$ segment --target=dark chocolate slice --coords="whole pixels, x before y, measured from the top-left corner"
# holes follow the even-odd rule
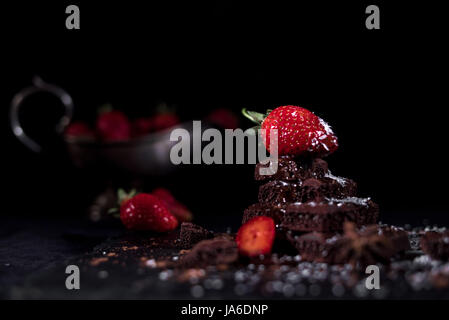
[[[203,240],[209,239],[213,237],[213,233],[195,224],[188,222],[182,222],[180,230],[180,246],[185,249],[189,249],[190,248],[197,243]]]
[[[297,231],[307,231],[330,232],[339,231],[343,230],[343,225],[345,221],[354,222],[359,227],[364,225],[376,223],[378,218],[378,206],[368,198],[362,198],[348,197],[350,198],[338,199],[331,198],[320,202],[293,203],[287,206],[285,212],[281,218],[281,226],[287,229]]]
[[[429,231],[424,234],[421,239],[421,247],[424,252],[431,257],[435,259],[442,260],[449,260],[449,230],[441,232],[435,231]]]
[[[278,159],[278,165],[276,173],[269,175],[260,175],[260,168],[267,168],[269,164],[257,163],[255,170],[255,180],[260,181],[271,181],[275,180],[290,181],[302,181],[308,178],[322,178],[328,171],[328,166],[326,161],[319,158],[312,159],[304,158],[298,158],[291,156],[280,156]]]
[[[323,177],[328,173],[330,173],[327,162],[325,160],[318,158],[314,158],[316,159],[313,159],[310,165],[310,176],[308,177],[314,178],[318,178],[318,179]]]
[[[392,242],[393,248],[396,253],[403,252],[411,249],[410,243],[407,230],[406,232],[403,228],[387,225],[381,224],[383,225],[372,225],[366,226],[361,228],[360,233],[365,236],[368,235],[373,235],[377,234],[379,235],[383,235],[389,238]]]
[[[285,212],[285,205],[274,205],[262,203],[257,203],[248,207],[244,212],[242,223],[245,223],[251,219],[258,216],[267,216],[273,218],[276,224],[280,223],[282,217]]]
[[[278,159],[278,164],[276,173],[269,175],[260,175],[260,168],[267,168],[270,164],[264,164],[260,163],[256,164],[255,171],[255,180],[259,181],[274,180],[294,181],[300,179],[300,180],[305,179],[308,175],[307,171],[304,164],[299,160],[294,157],[290,156],[280,156]]]
[[[357,186],[356,182],[352,180],[347,178],[339,177],[332,175],[330,172],[323,177],[319,179],[321,183],[316,191],[319,197],[338,198],[343,198],[356,196],[357,190]],[[304,184],[306,186],[307,179]],[[303,198],[307,201],[306,197]],[[309,195],[309,199],[312,199]]]
[[[356,184],[353,180],[332,176],[332,178],[327,176],[320,179],[312,178],[307,179],[303,182],[299,181],[291,181],[287,182],[277,180],[269,182],[259,187],[258,202],[265,203],[282,204],[294,202],[298,202],[319,201],[325,198],[345,198],[355,196],[357,188]]]
[[[294,182],[287,182],[275,180],[276,181],[271,181],[259,187],[258,199],[260,203],[277,204],[284,204],[292,202],[300,201],[299,199],[298,184]],[[297,183],[301,183],[300,181]]]
[[[328,233],[312,232],[300,235],[294,233],[290,231],[291,232],[287,232],[287,238],[291,243],[297,250],[300,255],[302,260],[306,261],[323,262],[327,263],[331,262],[329,258],[329,252],[332,248],[332,245],[335,240],[338,239],[339,235]]]

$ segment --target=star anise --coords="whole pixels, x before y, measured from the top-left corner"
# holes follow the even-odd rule
[[[335,242],[330,253],[334,263],[339,264],[349,263],[354,266],[359,266],[363,267],[369,265],[379,263],[388,263],[395,252],[394,249],[393,244],[389,238],[377,232],[377,226],[370,226],[361,231],[357,229],[354,223],[346,222],[344,225],[344,233],[342,237]]]

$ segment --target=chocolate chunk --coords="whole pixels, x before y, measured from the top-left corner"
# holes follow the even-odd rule
[[[234,240],[236,235],[233,233],[216,233],[214,237],[214,239],[222,239],[229,240],[233,241]]]
[[[349,197],[351,198],[337,199],[332,198],[319,202],[295,203],[287,206],[285,214],[282,215],[281,222],[281,226],[287,229],[297,231],[307,231],[330,232],[339,231],[343,230],[343,225],[345,221],[353,222],[359,227],[364,225],[376,223],[378,218],[378,206],[368,198],[361,198]]]
[[[319,193],[323,196],[331,198],[343,198],[356,196],[357,190],[357,186],[356,182],[352,180],[347,178],[338,177],[331,175],[327,174],[319,180],[322,184],[320,187]]]
[[[182,257],[179,261],[180,266],[189,268],[194,267],[202,267],[210,265],[233,264],[238,258],[238,249],[235,241],[233,241],[221,238],[216,239],[206,240],[201,241],[194,246],[192,250]]]
[[[329,171],[327,162],[325,160],[318,158],[314,158],[316,159],[313,159],[311,164],[310,167],[311,177],[318,178],[322,178]]]
[[[258,216],[265,216],[273,218],[276,224],[280,223],[282,216],[285,212],[285,206],[281,205],[275,205],[260,203],[256,203],[245,209],[242,223],[245,223],[251,219]]]
[[[322,178],[328,171],[328,166],[326,161],[318,158],[313,159],[305,158],[301,158],[290,156],[280,156],[278,159],[278,165],[276,173],[269,175],[260,175],[260,168],[266,168],[270,165],[258,163],[255,169],[255,180],[260,181],[271,181],[275,180],[288,181],[302,181],[308,178]]]
[[[350,179],[338,178],[342,180],[337,181],[337,180],[330,178],[324,177],[319,180],[314,178],[306,179],[298,191],[298,202],[319,201],[325,198],[344,198],[351,197],[356,195],[356,183]]]
[[[424,234],[421,239],[421,247],[424,252],[431,257],[435,259],[444,260],[449,260],[449,230],[441,232],[433,231],[429,231]]]
[[[259,187],[258,199],[260,203],[284,204],[287,203],[299,201],[298,198],[298,188],[297,184],[292,182],[276,181],[271,181]]]
[[[213,237],[213,233],[195,224],[188,222],[182,222],[180,230],[180,244],[182,248],[187,249],[191,248],[195,244],[203,240],[209,239]]]
[[[319,180],[314,178],[310,178],[310,179],[305,180],[298,193],[298,197],[297,202],[318,201],[322,200],[326,196],[331,196],[329,195],[323,194],[324,188],[324,183]]]
[[[270,180],[277,180],[292,181],[305,179],[309,174],[305,167],[305,163],[301,163],[304,161],[299,160],[294,157],[290,156],[280,156],[278,159],[278,163],[277,172],[272,175],[260,175],[260,168],[266,168],[270,165],[268,164],[257,163],[255,170],[255,180],[261,181]]]
[[[325,262],[331,262],[328,254],[332,247],[332,243],[340,236],[330,233],[326,233],[314,232],[298,235],[290,231],[291,232],[287,232],[287,238],[291,243],[297,250],[301,257],[303,261]]]
[[[297,251],[295,247],[292,244],[289,237],[290,231],[282,228],[278,225],[276,227],[275,239],[273,245],[272,252],[274,252],[278,254],[279,255],[283,255],[283,254],[292,256],[296,255]]]
[[[318,201],[322,200],[326,197],[331,198],[344,198],[354,196],[356,195],[356,184],[353,180],[337,177],[332,178],[328,177],[324,177],[320,179],[310,178],[303,181],[287,181],[289,182],[275,180],[266,183],[259,188],[258,200],[262,203],[282,204],[294,202],[299,202]]]

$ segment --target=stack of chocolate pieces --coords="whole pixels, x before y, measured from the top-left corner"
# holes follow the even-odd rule
[[[376,225],[378,218],[378,205],[368,198],[361,198],[357,196],[357,185],[353,180],[335,176],[330,172],[326,161],[320,158],[308,159],[297,158],[290,156],[283,156],[278,159],[278,168],[276,173],[272,175],[261,175],[259,170],[269,164],[256,164],[255,179],[263,183],[259,188],[258,203],[252,205],[244,211],[243,223],[257,216],[269,216],[275,221],[279,234],[290,241],[304,260],[334,263],[370,264],[377,262],[386,262],[394,255],[409,248],[409,244],[406,232],[398,228]]]

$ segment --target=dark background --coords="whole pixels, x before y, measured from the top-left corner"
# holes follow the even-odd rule
[[[447,39],[442,8],[435,5],[396,0],[394,4],[374,1],[381,9],[381,30],[365,30],[365,7],[372,3],[339,1],[278,2],[279,1],[166,1],[158,5],[135,1],[115,3],[103,1],[74,1],[81,9],[81,30],[65,30],[65,7],[73,2],[62,1],[16,2],[2,5],[0,21],[3,84],[0,94],[3,148],[2,158],[4,198],[0,215],[31,217],[86,216],[85,210],[95,195],[104,189],[111,177],[108,173],[77,170],[70,165],[57,140],[50,142],[44,154],[34,154],[16,140],[9,127],[8,110],[12,95],[30,83],[32,76],[38,74],[45,80],[63,87],[73,96],[76,106],[76,118],[92,117],[99,104],[109,102],[131,115],[145,113],[161,101],[176,104],[185,119],[199,119],[216,107],[228,107],[238,112],[243,106],[259,111],[285,104],[296,104],[312,110],[331,124],[340,141],[340,149],[327,159],[335,174],[351,177],[358,182],[363,195],[370,196],[381,205],[382,220],[397,223],[422,224],[423,218],[439,224],[449,223],[447,208],[447,121],[445,115],[447,104]],[[148,187],[166,185],[202,219],[212,219],[216,216],[238,222],[245,207],[257,200],[257,185],[252,181],[253,165],[190,167],[184,172],[161,179],[147,180]],[[47,99],[33,105],[24,120],[33,129],[49,137],[58,114],[57,102]],[[244,129],[252,125],[242,119]]]

